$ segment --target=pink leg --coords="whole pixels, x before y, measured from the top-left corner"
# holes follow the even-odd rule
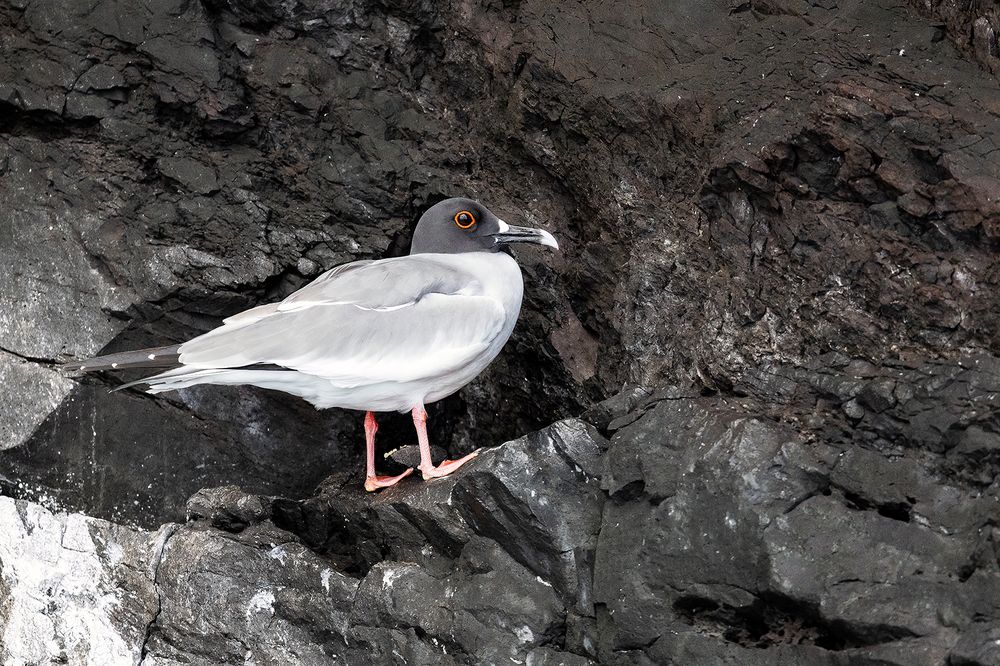
[[[424,480],[447,476],[474,458],[479,454],[480,448],[455,461],[447,460],[435,467],[432,462],[429,442],[426,429],[427,414],[423,407],[419,406],[412,409],[412,416],[417,433],[421,460],[419,467]]]
[[[374,459],[375,453],[374,445],[375,437],[378,427],[373,412],[368,411],[364,421],[366,437],[367,455],[365,489],[370,492],[394,485],[412,473],[413,469],[408,469],[403,473],[395,477],[381,476],[376,476]]]

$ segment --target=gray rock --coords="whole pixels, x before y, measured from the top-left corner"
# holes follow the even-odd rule
[[[217,175],[214,169],[193,159],[182,157],[165,157],[157,160],[157,167],[163,175],[179,183],[191,191],[202,194],[208,194],[218,190],[218,182]]]
[[[989,598],[1000,583],[992,518],[1000,507],[995,485],[984,491],[971,484],[961,467],[949,469],[940,455],[941,443],[926,426],[917,431],[905,415],[934,410],[952,425],[957,439],[980,457],[993,448],[982,427],[958,428],[971,415],[969,405],[994,399],[991,362],[955,366],[930,364],[910,370],[870,367],[865,371],[883,386],[891,376],[899,397],[857,420],[832,404],[821,410],[799,392],[821,391],[850,380],[838,372],[774,368],[771,376],[795,377],[796,385],[769,380],[753,385],[758,395],[739,399],[653,399],[638,419],[615,432],[605,462],[604,486],[608,491],[594,572],[601,661],[695,663],[725,658],[741,663],[865,663],[936,664],[989,648],[978,623],[998,608]],[[758,402],[776,385],[786,401],[780,406]]]
[[[411,479],[375,496],[344,476],[330,478],[315,497],[300,501],[249,494],[233,486],[202,490],[189,500],[187,525],[168,524],[152,533],[74,514],[53,514],[35,504],[0,499],[2,579],[13,602],[0,610],[5,639],[42,622],[52,640],[26,642],[9,658],[42,659],[110,650],[108,658],[155,664],[267,662],[324,663],[638,663],[888,663],[892,664],[989,663],[993,639],[984,618],[997,617],[1000,586],[995,531],[989,528],[999,497],[933,477],[918,455],[891,459],[873,450],[815,437],[824,427],[799,432],[762,414],[768,410],[755,398],[658,398],[607,441],[581,421],[567,421],[487,451],[452,477],[426,483]],[[71,640],[80,626],[102,622],[101,647]],[[61,591],[53,607],[40,602],[54,576]],[[827,425],[846,416],[831,407]]]
[[[24,443],[71,392],[73,386],[72,382],[57,371],[6,352],[0,351],[0,385],[9,386],[17,386],[22,389],[11,394],[6,402],[0,427],[0,449],[6,449],[18,446]]]
[[[980,622],[972,625],[958,642],[950,656],[950,662],[957,665],[988,664],[997,662],[1000,658],[1000,628],[994,623]]]
[[[376,563],[369,547],[389,552],[396,559],[434,567],[446,565],[461,554],[471,534],[494,540],[513,559],[554,588],[561,598],[578,612],[592,616],[591,571],[604,498],[599,488],[598,465],[606,441],[585,423],[571,419],[494,449],[487,449],[464,467],[464,473],[424,484],[406,484],[380,494],[373,502],[358,490],[357,483],[330,486],[284,518],[311,544],[328,547],[351,559],[353,565],[364,569]]]
[[[81,75],[74,85],[74,89],[84,92],[109,90],[115,88],[125,87],[125,80],[120,72],[107,64],[100,63],[95,65]]]
[[[564,609],[551,585],[535,576],[515,561],[496,542],[480,537],[474,537],[464,545],[452,572],[443,577],[435,577],[415,563],[380,563],[371,569],[359,588],[352,621],[362,626],[419,627],[422,638],[462,663],[497,663],[523,661],[528,652],[554,639],[560,632]]]
[[[156,615],[157,597],[152,580],[157,561],[157,535],[76,514],[54,514],[36,504],[0,497],[0,590],[5,601],[0,609],[0,660],[4,663],[44,663],[54,660],[75,664],[101,663],[110,664],[139,663],[147,628]]]
[[[59,266],[60,289],[27,278],[0,284],[7,309],[51,315],[36,329],[19,322],[18,343],[42,337],[48,350],[37,357],[174,342],[199,334],[240,309],[279,298],[337,262],[405,253],[413,220],[424,206],[456,190],[481,197],[511,220],[548,225],[563,242],[560,255],[518,249],[529,284],[523,321],[496,365],[432,416],[435,442],[452,452],[511,439],[633,387],[639,396],[668,385],[687,394],[748,385],[764,367],[837,353],[877,365],[899,353],[944,357],[960,349],[992,349],[997,317],[993,241],[998,224],[991,88],[934,28],[899,5],[860,5],[833,31],[826,3],[745,5],[745,12],[685,1],[662,10],[639,0],[616,9],[585,5],[552,14],[524,2],[479,8],[473,15],[430,4],[398,7],[263,2],[157,3],[41,1],[5,7],[6,62],[0,64],[0,96],[13,111],[2,207],[26,215],[10,255]],[[888,388],[854,376],[841,379],[834,395],[858,418],[874,418],[890,405]],[[358,463],[361,418],[338,414],[307,428],[309,441],[327,441],[331,420],[346,436],[342,455]],[[182,516],[182,499],[199,488],[192,478],[177,495],[154,486],[157,510],[128,516],[149,526]],[[38,435],[41,445],[83,449],[94,438],[85,421],[69,427],[66,406],[52,414],[65,427]],[[163,416],[146,427],[189,432],[205,423],[195,408],[160,398]],[[232,484],[238,475],[194,455],[179,466],[207,465],[214,486]],[[931,412],[914,429],[942,437],[952,425]],[[68,505],[98,513],[73,488],[52,486]],[[382,430],[392,448],[412,441],[401,421]],[[105,445],[125,458],[135,442],[107,432]],[[35,245],[38,219],[65,237]],[[971,36],[974,22],[981,17],[955,10],[955,24]],[[122,402],[126,420],[148,418],[133,402]],[[40,478],[47,472],[24,462],[17,473]],[[264,401],[276,417],[292,399]],[[841,54],[880,54],[844,64]],[[241,436],[235,422],[225,427],[227,440]]]
[[[102,543],[130,544],[119,566],[97,544],[74,555],[47,535],[62,527],[7,530],[0,543],[18,562],[72,562],[91,577],[77,596],[55,586],[51,614],[0,604],[3,632],[54,638],[1,661],[84,660],[83,621],[121,660],[155,663],[481,663],[480,653],[497,662],[927,664],[993,663],[998,620],[1000,331],[1000,168],[996,34],[1000,13],[990,3],[829,1],[534,3],[125,2],[118,0],[15,0],[0,7],[0,261],[0,435],[0,490],[68,514],[30,520],[83,524]],[[546,226],[561,240],[560,254],[517,248],[528,286],[521,322],[498,361],[462,392],[431,407],[432,442],[449,456],[510,440],[554,421],[560,425],[483,455],[455,478],[424,485],[414,479],[375,498],[361,493],[362,417],[333,410],[318,414],[293,398],[250,389],[205,388],[154,398],[131,391],[107,394],[120,378],[66,379],[53,369],[61,358],[183,341],[239,310],[281,298],[339,262],[405,254],[413,224],[423,208],[454,192],[480,198],[511,222]],[[0,581],[20,599],[48,599],[48,589],[5,556]],[[413,443],[408,416],[380,415],[379,453]],[[136,595],[114,614],[97,597],[118,574]],[[413,574],[386,591],[386,575]]]
[[[345,544],[310,549],[290,529],[296,506],[283,499],[249,495],[232,487],[203,490],[187,502],[192,523],[166,525],[152,533],[74,514],[53,514],[35,504],[0,498],[2,580],[8,601],[0,609],[0,628],[5,660],[35,662],[58,658],[74,663],[299,663],[303,664],[478,663],[588,664],[592,661],[562,649],[569,608],[592,610],[589,583],[600,500],[584,486],[544,498],[515,485],[539,476],[555,481],[594,471],[602,439],[580,422],[566,422],[481,455],[494,465],[429,484],[400,486],[390,504],[367,494],[335,498],[323,495],[299,506],[314,520],[338,521],[334,500],[352,504],[362,519],[364,510],[385,514],[349,529],[399,549],[363,571],[341,569],[329,552]],[[480,507],[473,493],[461,494],[462,482],[485,477],[493,479],[492,491],[512,500],[505,532],[466,519]],[[431,533],[419,544],[412,525],[433,528],[436,519],[457,543],[454,549],[431,556],[439,543]],[[532,536],[550,544],[550,550],[534,555],[514,540]],[[431,517],[427,497],[443,493],[451,498]],[[391,516],[425,516],[422,522],[392,521]],[[406,549],[412,545],[423,551],[411,558]]]
[[[0,284],[0,298],[6,305],[0,312],[0,347],[14,354],[41,360],[54,360],[66,354],[81,358],[96,353],[123,329],[125,324],[111,315],[127,310],[136,299],[134,292],[115,283],[114,279],[80,243],[80,238],[100,232],[103,219],[71,208],[59,196],[41,194],[50,186],[58,193],[65,187],[65,197],[79,196],[95,184],[73,182],[61,173],[59,151],[35,139],[16,138],[0,147],[0,158],[6,166],[4,203],[8,208],[0,235],[0,258],[8,272]]]
[[[152,663],[182,663],[191,658],[208,663],[244,662],[326,664],[348,652],[349,616],[359,582],[331,569],[326,562],[297,543],[269,544],[255,547],[214,531],[180,529],[168,540],[156,577],[159,606],[145,649]]]

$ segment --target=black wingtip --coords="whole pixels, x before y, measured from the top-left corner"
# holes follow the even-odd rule
[[[179,356],[179,345],[170,345],[172,346],[143,349],[106,355],[85,360],[66,363],[60,367],[66,372],[91,372],[123,370],[133,368],[157,368],[172,367],[178,364]]]

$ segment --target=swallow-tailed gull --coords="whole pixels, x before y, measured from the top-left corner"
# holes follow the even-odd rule
[[[507,244],[521,242],[559,247],[552,235],[545,230],[508,225],[480,203],[466,198],[451,198],[435,204],[422,215],[415,230],[409,256],[358,261],[337,266],[278,303],[262,305],[227,318],[220,327],[181,344],[103,356],[66,366],[68,370],[96,371],[151,367],[171,369],[122,387],[144,383],[151,394],[203,384],[250,385],[282,391],[304,398],[319,409],[335,407],[365,411],[367,458],[365,488],[370,491],[394,485],[413,471],[390,477],[376,475],[374,462],[375,411],[411,411],[419,442],[421,474],[425,480],[448,475],[478,454],[477,450],[457,460],[433,465],[426,429],[426,405],[457,392],[489,365],[510,337],[520,311],[524,284],[517,261],[501,249]]]

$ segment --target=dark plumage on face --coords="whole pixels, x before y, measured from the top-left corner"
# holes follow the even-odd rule
[[[439,202],[430,208],[421,216],[413,236],[410,254],[436,253],[495,252],[508,243],[527,242],[558,247],[554,238],[544,230],[508,225],[484,206],[475,201],[465,198],[452,198]]]

